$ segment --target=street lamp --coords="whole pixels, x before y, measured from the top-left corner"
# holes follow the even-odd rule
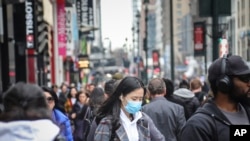
[[[143,4],[145,5],[145,37],[143,41],[144,48],[143,46],[143,48],[145,52],[145,62],[146,60],[145,69],[145,82],[147,85],[148,81],[148,73],[147,75],[148,67],[148,48],[147,44],[148,40],[147,38],[148,34],[147,27],[148,29],[148,8],[149,0],[144,0]]]

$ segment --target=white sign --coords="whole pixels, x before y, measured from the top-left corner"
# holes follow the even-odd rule
[[[73,8],[71,7],[67,7],[65,8],[66,14],[66,43],[67,47],[65,48],[67,48],[66,53],[67,56],[73,56],[74,48],[73,32],[73,24],[72,19],[73,21]]]
[[[26,0],[25,4],[26,20],[26,42],[27,48],[32,49],[30,48],[34,48],[34,32],[33,17],[33,7],[32,7],[33,5],[32,0]]]

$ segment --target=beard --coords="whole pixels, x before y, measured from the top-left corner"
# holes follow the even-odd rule
[[[250,105],[248,95],[247,93],[249,92],[245,92],[238,89],[234,87],[232,91],[230,93],[229,91],[229,96],[230,100],[236,103],[249,103]]]

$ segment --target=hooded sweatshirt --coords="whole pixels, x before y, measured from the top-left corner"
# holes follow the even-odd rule
[[[173,94],[172,98],[174,102],[183,106],[184,107],[185,115],[186,119],[189,119],[192,114],[197,110],[200,105],[200,102],[199,101],[195,96],[193,92],[185,88],[182,88],[175,90]]]
[[[232,124],[216,105],[213,100],[209,100],[204,106],[198,109],[192,117],[188,120],[186,124],[182,130],[181,139],[183,141],[229,141],[230,139],[230,125],[233,125]],[[246,107],[243,105],[246,111],[248,118],[249,122],[250,120],[250,111],[249,107]]]
[[[3,141],[54,141],[58,134],[60,129],[51,121],[46,119],[41,119],[43,120],[27,121],[20,121],[4,122],[0,122],[0,140]]]

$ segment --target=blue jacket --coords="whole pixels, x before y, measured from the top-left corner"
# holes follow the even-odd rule
[[[67,141],[73,141],[73,138],[71,128],[70,121],[68,117],[60,111],[56,109],[54,109],[52,115],[52,120],[59,126],[60,130],[60,134],[64,136],[65,137]]]

